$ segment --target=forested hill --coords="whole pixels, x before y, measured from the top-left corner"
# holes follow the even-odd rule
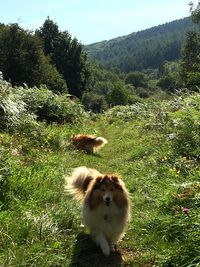
[[[93,60],[98,61],[103,64],[106,68],[116,67],[125,72],[147,69],[148,68],[158,68],[165,60],[172,61],[177,60],[180,56],[181,46],[184,40],[186,32],[194,29],[194,25],[189,17],[177,20],[134,33],[121,37],[84,46],[86,51],[87,51],[89,60]]]

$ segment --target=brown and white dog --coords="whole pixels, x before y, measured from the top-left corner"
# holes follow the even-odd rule
[[[79,167],[75,169],[70,178],[66,179],[66,190],[70,193],[77,199],[82,201],[83,222],[89,229],[92,236],[93,236],[96,243],[101,249],[105,256],[109,256],[111,251],[115,251],[114,245],[120,240],[124,233],[125,228],[130,219],[130,203],[129,194],[126,189],[125,185],[117,174],[102,174],[96,170],[85,167]]]
[[[93,135],[87,135],[79,134],[72,137],[72,142],[77,149],[83,150],[90,154],[95,153],[96,150],[101,148],[106,144],[109,142],[104,138],[102,137],[97,137]]]

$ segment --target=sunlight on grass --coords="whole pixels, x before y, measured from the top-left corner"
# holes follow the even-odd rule
[[[199,198],[200,194],[199,177],[200,173],[199,164],[199,154],[197,147],[200,143],[196,133],[199,128],[199,118],[192,101],[199,101],[199,94],[195,98],[191,97],[189,101],[182,101],[183,111],[173,112],[173,102],[164,104],[160,106],[142,106],[132,108],[133,115],[127,115],[126,108],[120,107],[120,119],[111,111],[92,120],[87,120],[81,125],[60,125],[54,124],[45,126],[40,134],[30,138],[29,133],[18,134],[1,133],[0,178],[0,186],[1,190],[0,199],[1,206],[0,221],[0,265],[5,266],[90,266],[90,263],[101,262],[101,266],[143,266],[198,266],[200,260],[199,255]],[[118,252],[108,259],[104,258],[89,236],[86,229],[80,227],[81,223],[80,207],[77,203],[64,193],[63,185],[64,177],[69,175],[74,167],[85,166],[95,168],[101,172],[114,172],[119,173],[126,184],[131,195],[132,207],[132,220],[128,227],[126,235],[118,246]],[[71,144],[71,136],[77,133],[94,133],[108,139],[108,145],[94,155],[89,155],[75,149]],[[190,108],[190,121],[186,120],[185,105]],[[185,147],[180,147],[181,140],[187,143]],[[186,121],[191,124],[192,132],[188,128]],[[174,138],[169,138],[170,133],[174,133]],[[126,115],[126,122],[121,118]],[[175,119],[178,124],[175,128]]]

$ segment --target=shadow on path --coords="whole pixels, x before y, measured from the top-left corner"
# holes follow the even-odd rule
[[[109,257],[105,257],[102,253],[100,249],[96,245],[92,239],[90,235],[83,233],[79,233],[77,236],[76,241],[75,248],[74,246],[74,251],[71,262],[69,266],[72,267],[115,267],[122,266],[122,262],[123,262],[120,252],[116,251],[117,252],[112,252],[110,256]]]

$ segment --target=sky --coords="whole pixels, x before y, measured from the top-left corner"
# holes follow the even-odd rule
[[[12,23],[17,23],[26,30],[34,30],[41,27],[48,15],[58,26],[61,31],[67,30],[71,34],[73,38],[75,37],[83,44],[88,44],[105,40],[107,40],[142,30],[168,22],[185,17],[190,15],[189,8],[189,0],[119,0],[0,0],[0,22],[5,24]]]

